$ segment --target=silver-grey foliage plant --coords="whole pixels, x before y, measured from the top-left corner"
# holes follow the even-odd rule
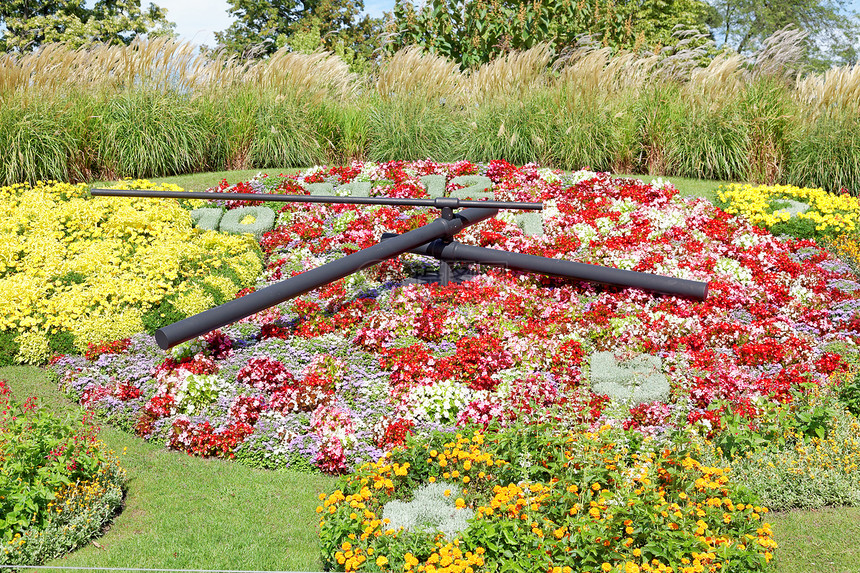
[[[457,485],[441,482],[427,484],[416,490],[412,501],[406,502],[398,500],[393,500],[384,505],[383,512],[383,521],[388,518],[389,522],[387,527],[396,531],[401,528],[410,532],[441,532],[447,538],[451,538],[468,527],[468,520],[474,515],[474,511],[466,507],[456,508],[454,500],[459,489]],[[447,490],[449,495],[444,495]]]
[[[620,356],[608,351],[599,351],[591,354],[589,358],[590,379],[592,388],[595,393],[607,395],[615,401],[637,404],[659,401],[666,402],[669,397],[670,386],[668,380],[662,371],[662,360],[656,356],[644,354],[630,357]]]

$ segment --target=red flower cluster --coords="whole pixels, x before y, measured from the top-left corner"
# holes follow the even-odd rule
[[[88,347],[85,356],[89,361],[94,361],[103,354],[120,354],[125,352],[129,348],[130,340],[129,338],[111,341],[104,341],[97,343],[88,343]]]
[[[295,379],[283,363],[277,360],[267,357],[251,358],[246,365],[239,372],[237,376],[238,382],[263,391],[270,394],[287,386],[295,385]]]
[[[254,432],[253,427],[243,422],[234,422],[219,430],[215,430],[208,421],[194,425],[187,419],[181,418],[172,424],[169,440],[169,447],[193,455],[204,457],[232,458],[234,448]]]
[[[377,441],[377,447],[386,450],[405,444],[406,436],[413,433],[413,429],[415,425],[412,420],[401,418],[397,418],[389,423],[386,427],[383,434]]]

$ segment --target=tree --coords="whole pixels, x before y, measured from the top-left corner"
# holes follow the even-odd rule
[[[264,0],[228,0],[231,6],[229,13],[237,19],[226,31],[215,34],[219,47],[246,57],[263,56],[273,53],[283,47],[296,43],[298,51],[320,48],[331,51],[346,50],[369,55],[376,33],[380,27],[379,21],[366,16],[360,17],[363,7],[363,0],[294,0],[285,2]]]
[[[137,34],[146,34],[153,36],[173,35],[174,24],[167,20],[165,9],[151,3],[145,11],[141,9],[140,0],[97,0],[91,9],[87,7],[85,0],[5,0],[0,6],[0,24],[4,27],[0,41],[0,51],[12,51],[23,52],[35,50],[44,43],[63,42],[74,48],[94,43],[129,44]]]
[[[792,26],[807,33],[808,64],[817,68],[856,61],[856,52],[853,47],[857,44],[859,31],[856,19],[852,20],[847,11],[845,0],[710,0],[719,17],[719,23],[714,31],[717,38],[741,54],[749,54],[759,49],[765,39],[780,30]]]
[[[418,7],[409,0],[396,0],[393,18],[389,21],[387,33],[394,39],[389,48],[393,50],[413,44],[421,45],[461,63],[464,68],[475,67],[506,51],[527,49],[545,41],[557,50],[576,45],[579,38],[586,35],[612,48],[637,49],[674,43],[672,32],[678,26],[705,32],[714,15],[712,7],[700,0],[430,0]]]

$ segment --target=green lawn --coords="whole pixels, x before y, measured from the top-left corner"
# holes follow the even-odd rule
[[[210,187],[218,185],[222,179],[227,179],[230,184],[246,181],[258,174],[263,173],[273,176],[283,173],[291,173],[302,170],[294,168],[284,168],[282,169],[259,169],[188,174],[148,179],[155,184],[164,182],[176,184],[186,190],[205,191]],[[93,189],[116,183],[108,181],[96,181],[89,184]]]
[[[665,181],[671,182],[678,190],[681,196],[696,196],[705,198],[709,200],[713,203],[716,201],[716,191],[720,185],[728,185],[732,182],[724,181],[714,181],[667,176],[661,178]],[[635,178],[648,183],[658,179],[656,176],[640,175],[619,175],[619,177],[626,177]]]
[[[119,453],[129,476],[128,491],[124,509],[102,538],[52,565],[67,567],[108,567],[261,570],[320,570],[316,536],[318,493],[331,488],[335,480],[327,476],[253,470],[232,462],[201,459],[170,451],[118,430],[106,426],[101,438]],[[841,508],[815,511],[796,511],[767,515],[779,544],[775,570],[779,573],[796,573],[823,570],[833,573],[860,572],[860,508]],[[6,378],[18,400],[34,395],[56,412],[77,412],[77,407],[66,399],[47,378],[43,370],[32,367],[0,367],[0,378]],[[186,189],[203,190],[226,177],[232,184],[257,174],[258,170],[187,175],[156,179],[152,182],[172,182]],[[671,177],[670,181],[685,195],[695,195],[714,200],[716,187],[723,183]],[[650,183],[653,177],[635,176]],[[274,175],[287,170],[265,170]]]

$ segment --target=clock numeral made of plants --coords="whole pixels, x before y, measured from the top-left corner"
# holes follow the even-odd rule
[[[267,206],[246,206],[225,211],[221,208],[215,207],[198,208],[191,211],[192,219],[198,228],[233,233],[250,233],[259,239],[263,234],[275,227],[276,213]],[[470,198],[495,200],[492,179],[484,176],[468,175],[455,177],[446,182],[446,177],[442,175],[427,175],[419,178],[430,198],[444,197],[447,185],[463,186],[451,191],[450,197],[462,199]],[[372,182],[352,182],[335,187],[332,183],[310,183],[304,185],[312,196],[370,197]],[[543,220],[542,213],[538,211],[519,211],[513,214],[513,221],[528,235],[537,236],[543,234]]]
[[[430,223],[400,235],[386,233],[377,244],[164,327],[156,331],[155,340],[161,348],[166,349],[247,317],[364,269],[407,252],[430,256],[440,260],[440,283],[447,284],[450,276],[449,262],[463,262],[505,267],[509,269],[625,287],[637,288],[653,292],[703,300],[707,297],[708,283],[505,251],[462,244],[452,239],[459,231],[497,215],[500,209],[539,211],[543,209],[543,203],[464,199],[460,197],[491,196],[492,180],[478,176],[461,176],[450,181],[467,185],[444,198],[445,178],[439,174],[421,178],[431,198],[403,198],[369,197],[370,183],[354,183],[339,190],[351,192],[351,196],[332,196],[333,185],[325,183],[307,185],[312,195],[288,195],[245,193],[192,192],[96,189],[91,191],[92,196],[110,196],[291,202],[431,207],[442,210],[440,216]],[[229,214],[228,225],[241,224],[245,213]]]

